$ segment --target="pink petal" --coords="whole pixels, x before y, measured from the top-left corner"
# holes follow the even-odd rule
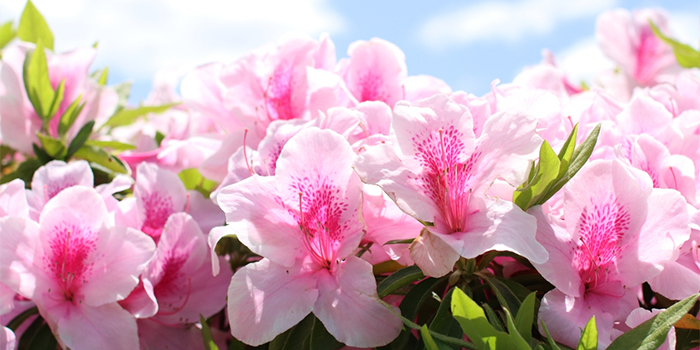
[[[275,263],[286,266],[292,266],[296,258],[304,249],[298,225],[296,221],[281,204],[281,199],[275,195],[277,191],[274,177],[261,177],[256,175],[222,189],[217,198],[219,205],[226,215],[227,224],[226,228],[230,234],[235,234],[242,243],[257,254],[270,258]]]
[[[157,240],[162,232],[163,227],[170,214],[184,210],[187,198],[185,188],[178,176],[174,173],[160,168],[157,165],[145,163],[141,163],[138,167],[135,187],[134,188],[134,195],[137,201],[139,228],[155,240]]]
[[[20,179],[16,179],[6,184],[0,185],[0,217],[9,216],[15,216],[29,218],[29,209],[25,192],[24,182]]]
[[[40,293],[37,289],[48,285],[49,281],[44,275],[39,273],[40,269],[35,266],[35,262],[40,254],[39,225],[35,222],[24,218],[14,217],[0,218],[0,237],[3,243],[0,247],[0,282],[26,298],[33,299]]]
[[[56,160],[48,163],[44,166],[40,167],[34,174],[32,181],[32,189],[28,194],[28,200],[33,217],[38,218],[45,204],[60,192],[69,187],[79,185],[89,187],[93,187],[93,174],[87,161],[81,160],[69,163]]]
[[[430,232],[428,229],[424,228],[419,235],[410,246],[410,255],[413,260],[421,269],[425,275],[433,277],[441,277],[452,271],[456,262],[460,256],[458,252],[450,245],[445,242],[441,237]]]
[[[381,101],[393,106],[398,100],[403,99],[403,91],[401,83],[406,77],[405,56],[398,47],[382,39],[374,38],[369,41],[357,41],[351,44],[348,49],[349,61],[346,74],[344,78],[350,90],[359,102],[370,101]]]
[[[225,215],[221,209],[211,200],[203,196],[200,192],[192,190],[193,191],[188,191],[189,199],[189,209],[188,213],[195,219],[202,232],[208,232],[213,228],[225,224]]]
[[[137,324],[134,317],[115,303],[110,303],[95,307],[77,307],[73,306],[67,316],[58,319],[54,331],[66,347],[74,349],[117,349],[132,350],[138,348]]]
[[[452,95],[452,90],[449,85],[442,80],[432,76],[426,75],[417,75],[415,76],[410,76],[404,79],[403,83],[405,94],[404,99],[410,102],[415,102],[432,96],[436,94]]]
[[[16,341],[15,333],[10,329],[4,326],[3,329],[0,333],[0,350],[16,350],[16,345],[17,339]]]
[[[301,270],[297,267],[288,268],[274,263],[266,259],[246,265],[234,274],[228,292],[228,314],[233,336],[249,345],[256,346],[271,341],[275,337],[298,323],[311,312],[318,297],[317,282],[316,274]]]
[[[314,314],[320,319],[328,331],[339,341],[349,346],[362,347],[374,347],[386,345],[398,336],[402,326],[401,320],[388,309],[380,303],[376,291],[376,283],[372,273],[372,267],[369,263],[354,256],[351,256],[341,263],[334,275],[323,273],[319,283],[318,297],[313,309]]]
[[[154,294],[152,283],[147,279],[141,279],[135,289],[130,293],[128,297],[118,302],[123,308],[131,313],[135,318],[149,318],[155,315],[158,311],[158,303]]]

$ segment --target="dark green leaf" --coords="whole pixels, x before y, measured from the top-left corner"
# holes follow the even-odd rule
[[[562,350],[553,339],[550,334],[548,330],[544,321],[541,321],[541,324],[548,342],[552,350]]]
[[[28,0],[20,19],[17,34],[20,40],[37,44],[40,40],[43,44],[43,45],[51,50],[54,48],[54,37],[48,25],[43,17],[30,0]]]
[[[431,350],[439,350],[438,346],[435,341],[431,335],[427,325],[423,325],[421,328],[421,336],[426,349]]]
[[[231,341],[230,346],[229,344],[228,350],[246,350],[247,348],[245,344],[239,340],[235,338],[232,338]]]
[[[504,314],[505,312],[510,338],[518,350],[531,350],[531,348],[526,340],[522,336],[519,332],[517,327],[514,322],[512,315],[508,309],[504,309]]]
[[[581,338],[576,349],[577,350],[597,350],[598,344],[598,334],[594,315],[588,322],[585,327],[582,333]]]
[[[128,171],[124,164],[119,160],[116,157],[112,156],[103,150],[97,147],[88,145],[83,145],[79,150],[75,152],[74,157],[96,163],[110,170],[118,173],[122,173],[126,174]]]
[[[150,113],[161,113],[166,111],[173,106],[177,105],[177,103],[173,103],[164,105],[156,106],[145,106],[134,109],[124,109],[118,112],[109,119],[103,126],[109,127],[113,127],[124,126],[129,125],[133,123],[140,117]]]
[[[455,287],[453,287],[444,297],[430,325],[429,330],[457,338],[461,338],[462,332],[459,324],[452,316],[450,310],[453,291]]]
[[[398,239],[396,240],[392,240],[388,241],[382,245],[402,244],[409,244],[413,243],[414,239]]]
[[[166,135],[160,132],[161,131],[156,131],[156,134],[154,138],[158,146],[159,147],[160,147],[162,142],[164,139]]]
[[[691,309],[697,300],[700,294],[696,294],[678,302],[655,316],[617,338],[612,343],[607,349],[612,350],[642,349],[643,350],[656,349],[664,342],[671,327]]]
[[[440,279],[432,278],[427,278],[416,285],[406,294],[399,307],[403,315],[409,319],[414,320],[418,314],[418,312],[426,301],[433,300],[432,296],[432,292],[445,281],[444,277]]]
[[[529,343],[532,338],[532,327],[534,318],[535,310],[536,293],[532,291],[525,299],[521,304],[515,318],[515,324],[519,332],[525,340]]]
[[[507,308],[513,313],[517,314],[521,305],[521,301],[509,287],[501,281],[495,278],[488,278],[486,280],[489,285],[497,298],[502,307]]]
[[[41,118],[46,126],[51,116],[49,114],[54,97],[54,91],[50,82],[47,63],[43,45],[40,41],[33,52],[25,57],[23,68],[23,80],[25,85],[25,89],[28,97],[37,114]]]
[[[61,141],[40,133],[37,134],[43,148],[50,157],[54,159],[61,159],[64,157],[66,149],[64,144]]]
[[[82,127],[77,134],[68,147],[66,155],[66,160],[70,159],[85,143],[89,138],[92,133],[95,122],[93,121],[89,121]]]
[[[200,314],[200,321],[202,328],[202,332],[201,330],[204,346],[206,350],[219,350],[213,339],[211,331],[206,319],[205,319],[203,315]]]
[[[283,333],[279,335],[269,343],[268,350],[304,350],[304,343],[311,333],[315,316],[313,314],[309,314],[295,326]]]
[[[46,151],[41,148],[37,145],[33,143],[32,146],[34,152],[37,158],[42,164],[42,165],[46,164],[51,161],[54,160],[50,155],[48,155]]]
[[[26,186],[31,183],[33,176],[37,169],[43,165],[37,158],[29,158],[20,164],[15,171],[0,178],[0,184],[6,183],[18,178],[23,180]]]
[[[38,308],[35,306],[24,311],[18,315],[13,318],[7,325],[7,328],[11,329],[13,331],[17,331],[20,325],[30,317],[34,315],[38,314]]]
[[[12,21],[6,21],[0,28],[0,50],[4,47],[17,36],[17,32],[13,29],[12,25]]]
[[[20,340],[20,344],[17,349],[24,349],[23,345],[26,344],[26,349],[31,350],[54,350],[58,348],[58,344],[48,324],[44,323],[36,330],[32,337],[28,339],[24,344],[21,339],[24,338],[24,333]]]
[[[63,136],[70,128],[73,124],[85,105],[84,103],[80,103],[82,99],[82,95],[81,93],[64,112],[59,122],[58,130],[59,136]]]
[[[397,271],[380,282],[377,286],[377,291],[380,298],[382,298],[390,294],[396,290],[408,284],[423,278],[425,277],[419,267],[415,265],[413,265]]]
[[[494,328],[499,331],[504,332],[505,332],[505,328],[502,323],[501,320],[491,306],[486,303],[485,302],[482,306],[489,321]]]
[[[136,146],[115,141],[90,140],[86,140],[85,144],[103,148],[108,148],[119,151],[128,150],[132,150],[136,148]]]
[[[651,20],[649,20],[650,25],[655,35],[670,46],[673,49],[676,59],[680,66],[687,68],[700,68],[700,53],[689,45],[683,44],[669,37],[665,36]]]

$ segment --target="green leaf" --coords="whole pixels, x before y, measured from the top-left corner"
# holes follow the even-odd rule
[[[25,183],[25,185],[30,184],[34,174],[38,168],[44,165],[36,158],[29,158],[20,164],[17,169],[13,172],[4,176],[0,177],[0,185],[11,181],[15,179],[22,179]]]
[[[158,106],[145,106],[134,109],[124,109],[118,112],[109,119],[104,125],[106,127],[113,127],[124,126],[129,125],[133,123],[140,117],[150,113],[161,113],[166,111],[179,103],[172,103]]]
[[[518,331],[518,329],[509,310],[508,309],[504,309],[508,326],[509,335],[513,342],[516,347],[514,348],[521,350],[531,350],[531,348],[526,340],[522,336]]]
[[[34,307],[28,309],[16,316],[7,324],[7,328],[11,329],[11,330],[16,332],[20,325],[29,318],[34,315],[38,314],[38,309],[35,305]]]
[[[519,333],[529,343],[532,338],[532,327],[534,318],[535,310],[536,293],[532,291],[525,299],[521,304],[515,318],[515,325]]]
[[[411,288],[411,289],[405,296],[399,306],[401,313],[409,319],[414,320],[418,314],[418,312],[423,306],[423,304],[430,300],[434,300],[431,293],[438,288],[441,284],[444,285],[445,277],[440,279],[432,278],[427,278]]]
[[[503,308],[507,308],[513,313],[517,314],[521,305],[521,301],[509,287],[501,281],[495,278],[487,278],[486,280],[489,285]]]
[[[46,151],[34,143],[33,142],[32,147],[34,152],[37,158],[42,164],[42,165],[46,164],[51,161],[54,160]]]
[[[5,46],[17,36],[17,33],[12,26],[12,22],[11,20],[6,22],[1,26],[0,27],[0,49],[4,48]]]
[[[136,148],[136,146],[129,144],[123,143],[116,141],[89,140],[87,140],[84,144],[104,148],[108,148],[119,151],[132,150]]]
[[[52,102],[50,106],[49,111],[47,115],[47,122],[48,124],[58,111],[62,102],[64,97],[65,87],[65,78],[59,84],[56,89],[54,93]]]
[[[107,85],[109,69],[108,67],[105,67],[102,71],[100,76],[98,80],[97,81],[98,84],[102,86],[106,86]]]
[[[482,306],[489,321],[492,326],[497,330],[502,332],[506,331],[499,317],[490,305],[486,303],[485,302]]]
[[[411,244],[416,239],[410,238],[412,239],[399,239],[387,241],[386,243],[382,244],[382,246],[386,245],[401,244]]]
[[[54,37],[48,25],[43,17],[30,0],[28,0],[20,19],[17,34],[20,40],[37,44],[41,41],[46,47],[53,51],[54,45]]]
[[[506,333],[497,331],[488,321],[484,313],[484,310],[480,307],[470,298],[463,292],[457,288],[452,295],[452,303],[451,307],[454,318],[460,323],[463,331],[476,346],[480,349],[485,349],[488,343],[496,341],[505,349],[509,345],[514,345],[509,340]]]
[[[64,112],[60,119],[58,128],[58,132],[59,136],[63,136],[68,131],[82,111],[86,103],[80,103],[82,100],[82,93],[71,104]]]
[[[181,171],[178,175],[187,190],[191,190],[201,183],[203,177],[197,168],[186,169]]]
[[[512,201],[525,211],[532,206],[539,202],[542,196],[551,186],[556,180],[560,170],[561,161],[545,139],[540,148],[539,159],[536,166],[535,174],[532,180],[525,185],[518,188],[514,193]]]
[[[598,334],[594,315],[588,322],[585,327],[582,333],[581,338],[576,349],[577,350],[597,350],[598,344]]]
[[[66,151],[65,145],[61,141],[40,133],[36,133],[41,143],[43,148],[50,157],[54,159],[60,159],[64,158]]]
[[[439,350],[438,346],[435,341],[431,335],[427,325],[423,325],[421,328],[421,336],[426,349],[431,350]]]
[[[396,290],[408,284],[423,278],[425,277],[419,267],[415,265],[413,265],[397,271],[380,282],[377,286],[377,291],[380,298],[382,298],[390,294]]]
[[[565,174],[569,167],[570,162],[574,152],[577,138],[578,124],[577,123],[568,137],[566,141],[563,145],[558,155],[561,162],[560,170],[557,178],[559,178]]]
[[[606,350],[621,350],[636,349],[645,350],[656,349],[664,342],[671,327],[691,309],[700,295],[699,293],[678,302],[660,313],[617,338],[610,345]]]
[[[33,336],[29,338],[24,338],[24,333],[20,339],[20,343],[18,346],[18,350],[26,349],[31,350],[53,350],[57,349],[58,345],[57,341],[54,336],[48,324],[43,323],[36,332],[32,334]],[[22,342],[22,338],[28,339],[24,342]],[[26,343],[26,348],[24,347]]]
[[[269,343],[268,350],[304,350],[304,343],[311,333],[315,316],[311,313],[305,317],[305,318],[292,328],[279,335]]]
[[[50,82],[47,63],[43,45],[39,41],[34,51],[26,56],[23,67],[23,79],[27,95],[36,112],[45,124],[48,124],[49,114],[54,97],[54,91]]]
[[[552,350],[562,350],[553,339],[550,334],[544,322],[545,321],[541,321],[541,324],[546,336],[548,342]]]
[[[215,343],[213,339],[211,331],[207,321],[201,313],[200,316],[200,321],[202,328],[202,332],[201,330],[204,346],[206,350],[219,350],[218,346]]]
[[[700,68],[700,53],[689,45],[683,44],[661,33],[657,26],[650,19],[649,23],[655,35],[670,46],[673,50],[676,58],[680,66],[687,68],[691,68],[695,67]]]
[[[100,165],[112,171],[127,174],[128,172],[126,166],[117,158],[109,154],[100,148],[89,145],[84,145],[77,150],[73,156],[77,158],[86,160]]]
[[[67,152],[65,158],[67,160],[71,158],[85,143],[89,138],[92,133],[93,128],[95,123],[94,121],[89,121],[81,128],[75,137],[71,142],[68,147]]]
[[[444,297],[433,319],[430,324],[429,329],[434,332],[457,338],[461,338],[463,333],[459,324],[452,316],[450,311],[452,295],[455,288],[454,286]],[[456,348],[437,340],[438,346],[441,349],[447,348],[456,349]]]

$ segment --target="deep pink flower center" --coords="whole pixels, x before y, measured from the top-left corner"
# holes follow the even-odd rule
[[[74,186],[78,185],[78,181],[75,179],[67,178],[60,181],[52,181],[45,185],[44,189],[46,198],[45,199],[47,202],[56,195],[64,189]]]
[[[436,204],[444,221],[450,232],[463,232],[467,225],[469,200],[470,199],[473,174],[473,166],[480,154],[475,152],[465,161],[460,161],[460,157],[465,150],[465,146],[462,140],[463,134],[454,127],[453,125],[445,129],[440,129],[424,137],[413,137],[412,140],[417,151],[415,158],[420,162],[422,167],[426,170],[419,179],[420,186],[423,190]]]
[[[292,99],[294,87],[298,84],[295,80],[294,73],[294,67],[291,62],[283,62],[278,65],[270,79],[265,95],[265,108],[267,109],[268,117],[272,120],[287,120],[296,118],[297,116],[295,112]]]
[[[189,278],[185,279],[181,270],[188,258],[188,254],[181,254],[171,251],[163,261],[161,267],[161,278],[154,287],[154,294],[158,300],[163,300],[167,297],[177,296],[180,302],[177,304],[172,303],[161,304],[160,307],[168,307],[172,311],[159,310],[159,314],[175,313],[181,310],[186,304],[190,296],[191,283]]]
[[[579,221],[579,242],[574,255],[574,265],[579,272],[579,276],[584,283],[587,291],[595,289],[610,279],[615,264],[622,248],[621,243],[623,237],[629,228],[630,218],[628,210],[613,200],[600,205],[594,205],[592,209],[584,208]]]
[[[358,80],[359,90],[359,102],[370,101],[381,101],[387,103],[388,97],[383,88],[384,81],[380,73],[371,70],[360,76]]]
[[[171,197],[162,195],[157,192],[155,192],[143,197],[143,206],[145,213],[145,218],[140,230],[152,237],[157,242],[161,234],[164,226],[168,218],[174,211],[174,206]]]
[[[335,187],[330,180],[320,177],[312,180],[306,177],[295,181],[292,188],[299,193],[299,212],[292,212],[299,225],[305,246],[313,259],[325,268],[331,268],[334,261],[338,258],[336,254],[344,233],[348,228],[347,224],[341,223],[341,216],[347,210],[348,205],[342,201],[342,194],[339,188]]]
[[[654,62],[663,59],[663,55],[666,48],[665,44],[658,38],[654,34],[650,26],[642,26],[640,34],[640,43],[637,52],[637,62],[634,75],[637,81],[644,85],[652,83],[650,80],[655,77],[660,67],[659,62]]]
[[[96,248],[96,237],[92,232],[74,224],[63,223],[52,229],[51,236],[52,237],[49,241],[50,252],[43,259],[45,266],[51,273],[58,283],[66,300],[72,300],[80,286],[84,284],[92,269],[92,263],[86,263],[87,257]]]

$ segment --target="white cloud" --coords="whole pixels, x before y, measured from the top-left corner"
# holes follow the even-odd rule
[[[579,82],[585,81],[590,85],[594,78],[604,71],[615,67],[615,64],[604,55],[601,50],[595,37],[591,36],[575,43],[562,51],[555,53],[555,57],[558,66],[564,70],[572,83],[578,85]]]
[[[262,45],[276,42],[287,31],[301,31],[316,37],[322,32],[337,33],[344,29],[344,19],[327,6],[324,0],[303,0],[297,1],[273,0],[141,0],[102,1],[86,0],[34,0],[35,5],[45,17],[55,36],[56,51],[60,52],[79,47],[86,47],[99,40],[99,47],[95,67],[107,66],[135,79],[150,79],[158,69],[166,67],[189,67],[213,61],[230,61]],[[0,13],[3,20],[12,19],[17,21],[25,4],[25,0],[13,0],[0,4]]]
[[[529,35],[550,33],[559,23],[578,18],[597,15],[601,11],[611,8],[615,5],[616,0],[563,1],[559,0],[520,0],[515,2],[493,1],[483,2],[466,6],[452,12],[439,14],[428,19],[421,27],[419,37],[422,43],[433,48],[442,48],[455,44],[465,44],[481,40],[516,41]]]

